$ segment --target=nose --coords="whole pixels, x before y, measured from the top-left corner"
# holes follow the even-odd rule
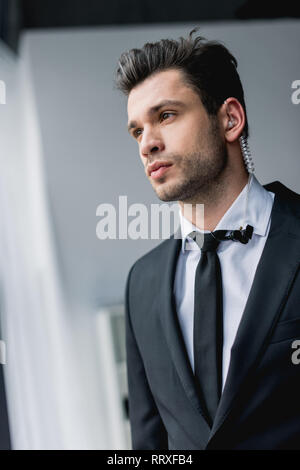
[[[140,146],[140,152],[142,157],[146,157],[150,155],[150,154],[159,153],[163,151],[165,147],[162,139],[161,135],[153,132],[154,131],[144,129]]]

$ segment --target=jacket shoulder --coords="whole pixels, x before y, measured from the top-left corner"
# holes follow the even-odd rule
[[[171,243],[174,243],[174,233],[170,238],[166,239],[136,260],[132,266],[130,271],[138,271],[148,269],[152,266],[156,266],[162,262],[162,258],[165,256],[169,249]]]
[[[298,204],[299,206],[300,200],[300,194],[297,193],[290,189],[279,181],[275,181],[264,185],[264,188],[269,191],[273,192],[281,198],[292,203],[293,201],[296,205]]]
[[[279,181],[277,181],[264,185],[265,189],[274,193],[276,198],[280,199],[281,207],[288,212],[286,215],[290,215],[298,219],[300,218],[300,195],[287,187]]]
[[[175,241],[174,234],[168,239],[163,241],[158,245],[136,260],[131,267],[127,277],[125,293],[126,291],[126,301],[127,311],[129,311],[129,303],[134,311],[134,305],[138,311],[143,311],[143,306],[145,302],[144,310],[149,311],[149,302],[155,301],[155,296],[147,295],[147,292],[158,292],[160,288],[164,275],[165,270],[169,264],[171,258],[174,253],[174,249],[179,248],[181,243],[181,239]]]

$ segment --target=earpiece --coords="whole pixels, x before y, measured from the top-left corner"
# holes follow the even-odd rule
[[[235,122],[236,121],[230,120],[229,120],[227,128],[230,129],[234,126]]]
[[[235,124],[235,120],[234,120],[230,118],[229,123],[228,121],[227,129],[231,129]],[[225,99],[224,104],[227,104],[227,100],[226,101]]]
[[[247,137],[243,134],[242,134],[239,139],[242,154],[246,169],[250,174],[255,172],[254,171],[254,163],[250,151]],[[227,125],[227,129],[230,129],[236,124],[235,120],[230,118]],[[225,100],[223,104],[227,104],[227,100]],[[229,113],[227,111],[227,115],[230,117]]]

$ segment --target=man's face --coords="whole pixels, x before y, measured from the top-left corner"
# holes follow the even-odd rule
[[[145,168],[145,172],[159,199],[166,201],[179,201],[192,202],[204,195],[208,195],[218,183],[227,165],[227,153],[224,138],[221,134],[217,117],[212,117],[208,115],[198,94],[184,82],[182,72],[174,68],[154,74],[133,88],[128,97],[128,113],[130,134],[135,138],[139,146],[139,153]],[[151,172],[152,164],[156,166],[163,165],[155,171]]]

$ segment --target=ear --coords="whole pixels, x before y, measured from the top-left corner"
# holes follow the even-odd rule
[[[223,128],[225,140],[229,143],[236,141],[241,135],[243,131],[245,124],[245,113],[243,107],[237,99],[233,97],[228,97],[225,101],[219,110],[221,123]]]

